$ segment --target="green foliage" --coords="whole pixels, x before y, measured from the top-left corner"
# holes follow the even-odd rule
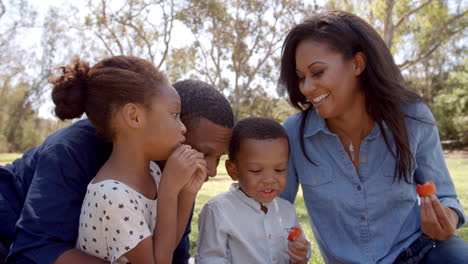
[[[217,0],[202,1],[198,0],[184,1],[183,9],[176,15],[192,32],[197,44],[191,48],[195,49],[196,59],[191,66],[199,78],[208,82],[228,95],[234,110],[234,114],[237,120],[246,112],[251,112],[258,105],[249,103],[251,96],[263,96],[269,86],[274,86],[277,79],[277,63],[283,36],[292,25],[303,17],[308,10],[302,2],[297,0],[291,1],[274,0],[266,2],[258,0],[239,0],[235,1]],[[269,106],[262,104],[261,109]],[[248,109],[242,109],[248,104]]]
[[[447,89],[441,92],[435,97],[433,106],[434,114],[437,120],[441,136],[444,139],[448,139],[464,141],[468,142],[468,139],[465,133],[468,133],[468,59],[464,59],[464,65],[457,71],[450,72],[447,84]]]

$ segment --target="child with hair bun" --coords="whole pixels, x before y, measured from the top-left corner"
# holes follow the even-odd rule
[[[196,197],[181,194],[196,194],[206,178],[206,163],[201,153],[184,144],[186,128],[180,120],[181,105],[179,96],[166,77],[149,62],[139,58],[126,56],[116,56],[103,60],[90,68],[88,64],[75,58],[72,65],[60,67],[62,74],[49,80],[54,86],[52,93],[56,114],[61,120],[79,117],[85,113],[98,132],[113,143],[111,155],[88,186],[81,210],[77,248],[89,254],[114,263],[170,263],[174,250],[185,229],[191,207],[185,206],[194,202],[182,203],[180,197]],[[163,170],[154,162],[167,160]]]

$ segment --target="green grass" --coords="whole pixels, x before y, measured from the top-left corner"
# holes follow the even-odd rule
[[[22,154],[16,153],[0,153],[0,165],[4,165],[8,163],[10,163],[14,160],[20,157],[21,157]]]
[[[217,177],[211,179],[203,186],[198,195],[195,207],[195,212],[192,223],[191,246],[191,255],[195,254],[196,243],[196,239],[198,235],[198,228],[197,224],[198,220],[198,215],[204,204],[208,200],[218,194],[227,191],[232,181],[228,175],[224,167],[224,158],[219,164]],[[468,213],[468,159],[446,159],[447,164],[454,182],[459,199],[463,206],[466,213]],[[302,227],[307,237],[311,240],[313,248],[313,257],[309,263],[324,263],[321,257],[317,246],[314,240],[310,225],[308,222],[308,218],[301,191],[299,191],[295,206]],[[15,159],[21,156],[21,154],[0,154],[0,166],[11,162]],[[468,224],[458,230],[458,234],[466,241],[468,241]]]

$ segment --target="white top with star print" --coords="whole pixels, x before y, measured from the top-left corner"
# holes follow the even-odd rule
[[[124,254],[137,246],[139,242],[148,237],[152,236],[155,227],[157,207],[157,200],[151,200],[142,195],[121,182],[113,180],[106,180],[96,183],[90,183],[87,188],[87,192],[82,205],[80,219],[79,231],[76,248],[86,253],[111,262],[111,263],[129,263]],[[151,174],[154,178],[158,187],[159,185],[161,173],[159,166],[155,163],[151,161],[150,166]]]

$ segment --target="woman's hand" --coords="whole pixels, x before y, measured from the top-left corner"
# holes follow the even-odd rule
[[[307,257],[309,251],[310,245],[310,244],[302,235],[296,239],[291,244],[288,248],[287,252],[290,258],[290,263],[295,264],[306,264],[308,260]]]
[[[421,197],[421,202],[420,209],[422,230],[424,234],[435,240],[442,241],[446,239],[455,234],[456,229],[459,219],[458,214],[453,210],[441,204],[436,195],[429,195],[431,196]]]

